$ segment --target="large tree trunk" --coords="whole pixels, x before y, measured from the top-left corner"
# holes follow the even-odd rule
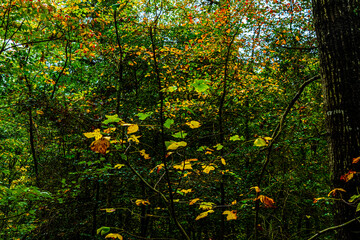
[[[343,195],[343,199],[347,201],[349,197],[357,193],[357,188],[360,187],[359,182],[359,177],[357,176],[347,182],[339,178],[350,170],[359,170],[359,164],[352,164],[352,159],[360,156],[360,0],[313,0],[313,10],[315,27],[318,41],[323,90],[325,101],[325,108],[327,127],[329,139],[330,167],[331,165],[333,187],[344,188],[347,192]],[[355,217],[355,208],[346,204],[339,200],[335,205],[335,224],[340,224]],[[356,221],[353,225],[349,225],[339,231],[336,239],[360,239],[360,223]]]

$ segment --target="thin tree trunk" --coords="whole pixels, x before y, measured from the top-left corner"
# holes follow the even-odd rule
[[[358,176],[348,181],[341,180],[341,176],[345,174],[350,170],[355,170],[360,168],[352,163],[352,158],[360,157],[360,46],[359,42],[360,36],[360,0],[313,0],[313,8],[315,28],[317,33],[323,89],[325,104],[325,108],[329,147],[330,164],[332,175],[333,188],[343,188],[347,191],[344,196],[344,200],[348,200],[350,196],[357,194],[357,187],[359,186]],[[353,219],[355,214],[355,208],[343,203],[342,201],[338,201],[335,205],[335,224],[338,225]],[[338,231],[336,239],[341,240],[356,239],[360,239],[360,235],[359,230],[360,226],[359,222],[354,222]]]

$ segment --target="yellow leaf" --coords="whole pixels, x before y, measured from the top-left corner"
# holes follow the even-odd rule
[[[123,237],[119,234],[115,233],[111,233],[105,236],[107,237],[104,238],[110,238],[123,240]]]
[[[237,201],[235,200],[230,204],[232,205],[236,205],[237,203]]]
[[[130,142],[131,141],[135,141],[133,142],[138,143],[141,142],[137,139],[141,137],[142,136],[139,136],[131,135],[128,140]]]
[[[184,147],[187,146],[187,143],[183,141],[179,142],[174,142],[170,144],[167,148],[169,150],[175,150],[180,147]]]
[[[224,165],[226,165],[226,162],[224,158],[221,158],[221,163]]]
[[[213,210],[209,210],[207,211],[202,213],[197,216],[195,220],[197,220],[207,217],[209,213],[213,213],[215,211]]]
[[[216,203],[210,202],[204,202],[200,203],[199,209],[206,210],[211,210],[215,204]]]
[[[192,169],[192,165],[190,163],[184,162],[186,163],[182,162],[182,164],[176,165],[173,166],[173,168],[183,171],[181,170],[190,170]]]
[[[36,113],[40,115],[43,115],[45,113],[43,111],[39,110],[37,110]]]
[[[98,153],[105,154],[107,149],[110,145],[110,143],[108,139],[104,138],[101,138],[97,140],[92,143],[90,147],[91,147],[91,150]]]
[[[294,37],[296,38],[296,41],[299,41],[300,40],[299,36]]]
[[[137,206],[144,205],[148,205],[151,203],[147,200],[139,199],[135,201],[135,203]]]
[[[103,131],[103,132],[108,134],[115,131],[117,129],[115,128],[108,128],[104,130]]]
[[[90,138],[95,137],[95,140],[97,140],[101,138],[102,138],[102,134],[100,133],[100,129],[95,129],[94,132],[90,132],[84,133],[85,137]]]
[[[261,147],[266,146],[267,145],[264,139],[262,138],[257,138],[254,142],[254,146]]]
[[[140,150],[140,155],[144,157],[145,160],[151,159],[151,156],[150,158],[149,154],[146,153],[144,149],[142,150]]]
[[[214,167],[210,165],[208,166],[202,166],[203,170],[203,172],[207,173],[208,175],[210,171],[215,170],[215,167]]]
[[[234,220],[236,220],[237,219],[236,210],[231,211],[227,210],[223,212],[223,215],[227,215],[227,221]]]
[[[191,121],[186,123],[190,128],[195,129],[193,128],[198,128],[202,125],[197,121]]]
[[[256,193],[257,193],[261,192],[260,188],[257,186],[249,188],[251,189],[255,189]]]
[[[124,166],[126,165],[124,164],[117,164],[113,167],[116,169],[120,169]]]
[[[99,209],[105,211],[108,213],[114,212],[117,210],[113,208],[106,208],[104,209]]]
[[[331,194],[332,195],[335,196],[335,195],[337,191],[345,192],[347,191],[341,188],[336,188],[332,190],[331,190],[328,195],[329,198]]]
[[[192,189],[186,189],[188,190],[182,189],[181,192],[183,192],[185,194],[192,192]]]
[[[199,198],[194,198],[196,199],[192,199],[189,203],[189,205],[193,205],[194,204],[201,199]]]
[[[133,124],[129,126],[127,130],[127,134],[129,134],[137,132],[139,129],[138,125],[137,124]]]

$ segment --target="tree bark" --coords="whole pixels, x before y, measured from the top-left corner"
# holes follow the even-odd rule
[[[355,177],[347,182],[340,178],[350,170],[358,171],[360,167],[352,163],[352,159],[360,156],[360,0],[313,0],[313,7],[314,21],[317,37],[324,97],[327,128],[328,133],[329,153],[333,188],[344,188],[347,192],[343,196],[343,200],[348,201],[349,197],[357,193],[357,189],[359,185],[359,179],[355,174]],[[335,205],[335,224],[338,225],[353,219],[355,215],[355,208],[346,204],[342,201],[337,201]],[[359,222],[355,222],[339,230],[336,239],[342,240],[355,239],[360,239]]]

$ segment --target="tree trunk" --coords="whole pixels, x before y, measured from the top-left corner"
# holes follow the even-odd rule
[[[347,192],[342,196],[344,200],[348,200],[350,196],[357,194],[357,190],[359,181],[357,176],[348,181],[341,180],[341,176],[352,170],[356,171],[360,169],[358,164],[352,164],[352,159],[360,156],[360,0],[313,0],[313,7],[314,21],[318,42],[325,108],[329,147],[330,163],[332,178],[333,188],[344,188]],[[335,224],[337,225],[345,222],[355,217],[355,208],[350,206],[342,201],[338,201],[335,205]],[[353,224],[339,230],[336,239],[360,239],[360,235],[359,231],[360,225],[358,221]]]

